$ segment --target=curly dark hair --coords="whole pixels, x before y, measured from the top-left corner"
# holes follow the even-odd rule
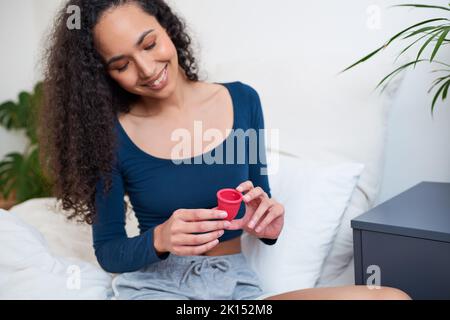
[[[69,221],[76,217],[79,222],[94,224],[96,214],[95,201],[96,185],[100,178],[104,181],[103,192],[107,193],[111,189],[112,182],[110,177],[116,156],[117,139],[114,132],[115,119],[119,112],[126,113],[130,111],[130,106],[138,97],[124,90],[108,75],[104,61],[94,47],[93,30],[102,14],[108,9],[130,3],[138,4],[144,11],[153,16],[166,31],[177,50],[179,64],[189,81],[198,81],[197,66],[191,47],[191,39],[186,31],[186,24],[170,8],[163,0],[70,0],[62,9],[57,16],[44,57],[44,101],[39,118],[39,135],[41,151],[41,160],[45,171],[53,185],[53,194],[62,205],[62,209],[67,211]],[[69,6],[78,6],[81,11],[81,28],[70,30],[67,26]]]

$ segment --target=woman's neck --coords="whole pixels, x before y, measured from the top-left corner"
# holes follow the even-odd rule
[[[165,98],[141,97],[136,104],[133,105],[130,111],[130,114],[143,117],[149,117],[168,112],[183,112],[188,105],[188,100],[190,97],[194,88],[195,84],[187,79],[183,71],[180,68],[178,75],[175,89],[171,95]]]

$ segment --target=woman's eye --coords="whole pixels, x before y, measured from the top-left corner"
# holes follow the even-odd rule
[[[117,69],[119,72],[124,72],[127,68],[129,63],[125,64],[124,66]]]
[[[156,46],[156,43],[155,43],[151,44],[151,45],[144,48],[144,50],[148,51],[152,49]]]

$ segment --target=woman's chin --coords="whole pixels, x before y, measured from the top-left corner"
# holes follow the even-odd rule
[[[162,99],[166,98],[170,96],[172,91],[171,92],[170,88],[167,87],[160,91],[155,92],[151,90],[141,90],[137,93],[136,94],[142,97],[149,98],[153,98]]]

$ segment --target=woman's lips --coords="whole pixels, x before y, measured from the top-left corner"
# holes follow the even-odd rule
[[[152,89],[160,89],[166,85],[168,78],[168,65],[166,65],[162,71],[161,71],[156,80],[150,81],[143,85]]]

